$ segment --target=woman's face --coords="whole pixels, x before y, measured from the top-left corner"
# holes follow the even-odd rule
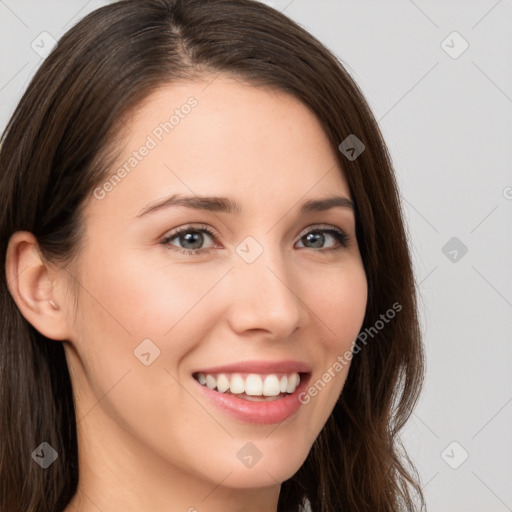
[[[231,488],[274,486],[291,477],[304,462],[312,445],[330,415],[345,382],[349,365],[335,365],[351,346],[362,325],[367,299],[367,282],[355,235],[355,219],[348,187],[338,160],[317,119],[301,102],[286,94],[243,84],[222,75],[210,82],[186,82],[169,86],[153,94],[129,121],[126,143],[109,180],[100,184],[85,207],[86,235],[74,276],[80,284],[78,314],[68,316],[72,336],[65,346],[75,392],[82,463],[94,468],[107,466],[138,477],[167,478],[169,474]],[[309,203],[334,197],[347,199],[325,205]],[[320,379],[315,397],[304,393]],[[295,388],[298,373],[302,383]]]

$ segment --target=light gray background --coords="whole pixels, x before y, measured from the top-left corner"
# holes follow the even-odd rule
[[[430,512],[512,512],[512,347],[510,341],[512,330],[512,176],[510,172],[512,160],[512,2],[503,0],[457,1],[396,0],[360,1],[277,0],[265,2],[281,10],[316,35],[338,56],[363,90],[375,114],[389,146],[398,177],[413,250],[415,269],[421,300],[421,315],[428,362],[426,383],[419,405],[402,437],[419,470]],[[2,130],[33,73],[43,60],[30,46],[44,31],[58,39],[77,19],[106,2],[81,0],[55,1],[0,0],[0,126]],[[458,248],[446,257],[441,248],[454,236],[469,249],[464,256]],[[455,36],[442,43],[455,30],[470,46],[455,59],[444,50],[459,53],[463,41]],[[465,451],[470,455],[461,465]]]

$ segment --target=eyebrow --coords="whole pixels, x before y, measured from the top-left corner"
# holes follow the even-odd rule
[[[187,207],[187,208],[232,214],[240,214],[242,210],[241,205],[235,201],[225,197],[197,196],[186,196],[175,194],[157,203],[148,205],[137,214],[135,218],[139,218],[151,213],[172,207]],[[300,208],[299,214],[325,211],[335,207],[347,208],[353,210],[355,209],[353,201],[346,197],[342,196],[332,196],[324,198],[307,200]]]

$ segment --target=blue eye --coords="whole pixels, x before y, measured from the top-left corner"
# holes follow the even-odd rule
[[[176,250],[185,254],[192,255],[197,255],[207,251],[213,247],[213,243],[210,247],[204,247],[205,239],[209,238],[213,241],[217,240],[215,233],[206,226],[195,227],[190,225],[186,225],[174,231],[163,239],[161,243],[162,245],[171,247]],[[331,227],[325,228],[321,227],[307,231],[298,241],[303,243],[302,247],[306,248],[319,249],[320,252],[338,251],[348,246],[350,238],[345,232],[337,228]],[[330,241],[334,240],[334,248],[331,241],[329,248],[324,245]],[[178,241],[180,245],[177,245],[172,241]],[[307,247],[303,244],[310,244]]]
[[[176,250],[189,254],[198,254],[208,249],[203,247],[205,235],[215,240],[215,234],[205,226],[199,228],[195,228],[191,226],[185,226],[178,229],[168,236],[162,241],[162,245],[175,245],[170,242],[176,239],[180,241],[180,245]]]
[[[323,228],[311,230],[301,237],[299,241],[305,241],[303,243],[313,244],[308,247],[323,249],[322,253],[326,250],[338,250],[348,247],[349,237],[346,233],[339,229],[330,227],[331,228]],[[337,247],[325,248],[324,245],[329,238],[334,240],[340,245]]]

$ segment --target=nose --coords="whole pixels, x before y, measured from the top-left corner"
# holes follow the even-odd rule
[[[242,259],[237,260],[231,276],[231,286],[235,289],[230,295],[230,305],[228,311],[228,321],[232,329],[239,335],[249,332],[258,331],[273,340],[285,339],[300,327],[304,327],[308,317],[305,300],[300,296],[301,290],[299,281],[293,275],[289,265],[287,270],[287,266],[279,250],[272,251],[265,249],[261,255],[253,263],[248,263]]]

